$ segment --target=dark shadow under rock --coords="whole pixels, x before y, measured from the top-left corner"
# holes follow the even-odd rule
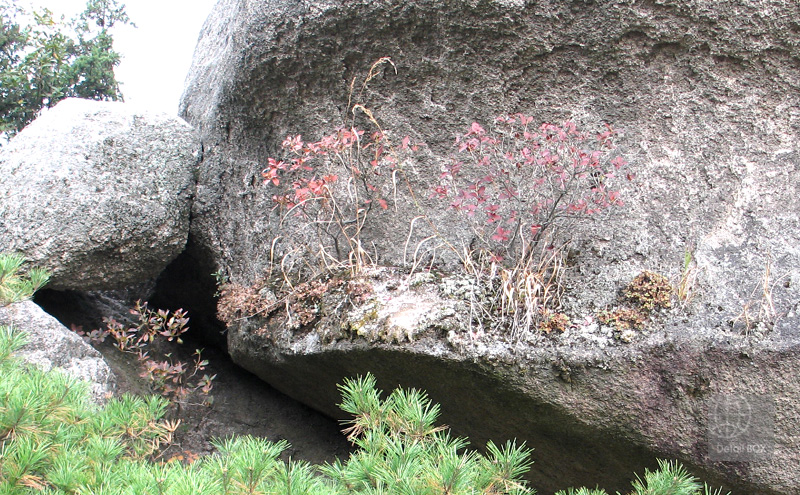
[[[207,346],[211,345],[224,350],[227,345],[224,333],[225,327],[217,318],[216,313],[217,305],[216,300],[217,282],[213,274],[216,270],[209,255],[199,248],[190,235],[185,251],[169,264],[156,281],[155,287],[149,301],[152,307],[171,310],[184,309],[190,314],[192,333]]]
[[[332,462],[337,458],[345,459],[349,454],[349,445],[337,422],[297,402],[268,385],[257,377],[233,364],[228,357],[221,352],[213,349],[205,349],[204,355],[210,363],[206,372],[217,375],[212,393],[214,403],[210,406],[190,405],[181,412],[182,426],[178,431],[175,444],[164,453],[165,459],[177,455],[187,457],[186,453],[204,455],[214,452],[210,441],[215,438],[226,438],[232,435],[250,435],[274,441],[287,440],[291,445],[283,454],[284,459],[304,460],[314,464]]]
[[[214,403],[210,406],[200,404],[201,399],[193,399],[178,412],[169,414],[174,419],[180,419],[182,424],[176,433],[175,443],[163,453],[165,459],[181,456],[185,459],[213,452],[212,439],[228,437],[232,435],[252,435],[273,441],[286,440],[290,445],[283,457],[317,464],[348,456],[350,447],[337,422],[284,395],[250,373],[233,364],[227,355],[215,347],[216,342],[205,342],[206,332],[197,332],[202,325],[196,325],[190,313],[192,331],[184,345],[160,349],[161,352],[170,352],[178,359],[191,363],[193,349],[204,348],[202,357],[210,362],[203,373],[216,376],[212,393]],[[103,327],[102,318],[108,316],[120,319],[131,317],[128,311],[135,301],[147,296],[148,290],[90,292],[43,290],[36,294],[36,302],[66,326],[81,326],[85,331]],[[141,366],[133,355],[119,352],[108,339],[97,347],[118,378],[118,393],[148,394],[152,392],[147,381],[139,377]],[[187,261],[183,255],[170,267],[178,272]],[[161,308],[154,303],[151,308]]]
[[[526,476],[541,493],[548,493],[571,486],[600,486],[609,490],[628,491],[634,473],[657,467],[655,454],[609,432],[604,433],[576,419],[574,411],[564,411],[556,405],[545,404],[521,393],[508,384],[507,377],[492,376],[484,366],[440,358],[391,347],[360,346],[356,344],[312,354],[281,354],[269,359],[255,357],[256,353],[241,355],[234,344],[231,349],[234,359],[284,392],[327,414],[345,417],[336,409],[337,386],[344,378],[373,373],[377,378],[379,387],[387,393],[398,386],[425,390],[434,402],[441,405],[441,420],[452,428],[454,434],[468,437],[473,448],[482,449],[489,440],[499,444],[514,438],[534,448],[532,469]]]

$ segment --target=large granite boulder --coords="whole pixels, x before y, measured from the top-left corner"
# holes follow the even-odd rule
[[[601,325],[589,315],[575,319],[564,333],[539,336],[526,341],[468,332],[475,309],[468,302],[448,295],[460,277],[446,277],[433,284],[384,268],[361,278],[356,289],[351,282],[332,279],[312,290],[278,301],[262,282],[249,287],[224,286],[219,313],[228,324],[228,350],[233,360],[283,392],[331,416],[346,419],[336,406],[340,401],[337,386],[345,378],[373,372],[384,391],[400,386],[424,389],[442,406],[443,421],[476,445],[515,438],[535,448],[530,479],[539,491],[548,493],[571,486],[598,486],[626,493],[633,474],[656,466],[656,459],[677,459],[705,481],[742,493],[794,494],[800,484],[796,445],[800,386],[793,376],[800,363],[797,339],[788,333],[797,326],[797,314],[788,315],[768,335],[744,334],[731,330],[719,315],[703,314],[699,308],[672,308],[627,339],[612,326]],[[298,319],[310,314],[311,324],[297,326]]]
[[[666,2],[397,0],[337,2],[250,1],[221,0],[203,28],[182,105],[182,115],[200,130],[205,152],[193,212],[193,250],[231,283],[230,301],[242,303],[242,314],[224,307],[233,359],[286,392],[333,414],[337,380],[357,372],[374,371],[388,388],[399,383],[426,388],[445,406],[446,421],[475,440],[513,436],[530,439],[537,452],[534,479],[544,491],[584,482],[623,490],[631,471],[659,456],[679,458],[710,479],[753,493],[793,493],[800,490],[800,467],[796,454],[798,391],[792,375],[800,352],[800,219],[800,71],[800,5],[790,0],[744,1],[678,0]],[[349,313],[353,296],[342,307],[318,286],[312,287],[315,314],[300,325],[274,309],[290,303],[271,295],[267,277],[315,262],[290,258],[296,234],[280,217],[261,173],[288,134],[318,139],[347,119],[352,78],[360,85],[373,61],[390,55],[398,72],[387,66],[369,82],[359,99],[389,129],[429,145],[405,173],[417,196],[373,216],[361,239],[380,263],[408,269],[409,249],[433,234],[413,218],[425,214],[442,234],[459,240],[468,229],[428,196],[453,141],[474,119],[487,124],[497,114],[520,111],[546,122],[570,118],[591,127],[606,122],[625,131],[619,146],[638,178],[624,187],[625,209],[573,231],[565,308],[576,324],[564,334],[526,339],[474,335],[456,319],[430,323],[429,316],[450,303],[436,283],[418,300],[397,308],[388,304],[402,295],[386,295],[387,313]],[[643,269],[662,273],[678,284],[686,261],[697,277],[692,300],[663,314],[643,332],[617,339],[612,331],[590,320],[599,310],[615,305],[621,288]],[[774,406],[775,447],[767,457],[734,462],[714,455],[706,438],[714,399],[749,395]],[[385,322],[422,318],[409,333],[388,322],[390,339],[375,339],[375,332],[359,331],[365,320]],[[456,267],[440,247],[436,260],[444,269]],[[433,302],[434,307],[420,315],[408,310]]]
[[[58,369],[76,378],[89,382],[93,399],[99,403],[104,403],[116,389],[116,377],[100,353],[80,337],[44,311],[31,301],[23,301],[0,307],[0,325],[12,327],[27,334],[27,343],[18,354],[27,362],[36,366],[45,371]]]
[[[183,120],[163,114],[139,111],[123,103],[67,99],[45,113],[0,149],[0,251],[21,253],[35,266],[47,269],[53,274],[48,288],[83,290],[123,288],[156,277],[185,247],[189,228],[190,202],[194,192],[194,175],[200,150],[194,131]]]

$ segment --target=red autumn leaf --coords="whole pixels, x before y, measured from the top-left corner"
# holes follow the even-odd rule
[[[297,135],[293,137],[288,135],[284,141],[283,140],[282,147],[285,148],[289,148],[293,152],[299,152],[302,148],[304,144],[302,140],[301,135]]]
[[[498,242],[503,242],[508,241],[511,231],[508,229],[504,229],[499,225],[496,230],[494,235],[490,238]]]
[[[315,179],[308,182],[308,189],[316,196],[322,196],[325,192],[324,181]]]
[[[481,125],[476,122],[473,122],[468,133],[467,132],[467,136],[472,135],[474,135],[481,136],[485,134],[485,130]]]
[[[445,185],[439,185],[434,188],[432,194],[431,192],[431,197],[437,197],[441,199],[447,197],[449,191],[447,186]]]
[[[312,197],[311,191],[305,187],[300,187],[295,189],[295,199],[297,202],[301,202]]]
[[[276,186],[280,184],[280,179],[279,181],[277,170],[273,169],[266,169],[261,173],[264,178],[264,183],[271,183]]]
[[[525,126],[532,122],[534,120],[533,117],[529,116],[525,116],[524,114],[520,113],[516,115],[519,119],[521,125]]]

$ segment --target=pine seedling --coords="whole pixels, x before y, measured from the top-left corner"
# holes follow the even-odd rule
[[[706,484],[704,482],[703,495],[731,495],[731,492],[723,492],[722,488],[714,489],[713,489]]]
[[[488,466],[493,474],[493,482],[497,484],[503,484],[507,490],[512,491],[511,488],[518,489],[518,481],[524,474],[528,472],[532,464],[530,457],[530,451],[526,449],[524,443],[518,447],[515,441],[509,441],[502,447],[498,447],[490,440],[487,444],[487,450],[490,454]]]
[[[265,484],[269,482],[278,466],[281,462],[279,456],[288,446],[288,442],[284,441],[273,443],[264,439],[247,436],[242,436],[214,442],[214,446],[219,450],[220,455],[230,457],[231,461],[229,465],[229,482],[231,487],[249,493],[255,493],[264,490]]]
[[[608,495],[606,491],[602,489],[590,489],[583,487],[577,489],[571,488],[557,492],[555,495]]]
[[[646,470],[643,478],[638,477],[633,483],[633,495],[698,495],[703,487],[685,468],[676,462],[671,462],[659,460],[659,468],[655,471]]]
[[[359,448],[345,464],[340,461],[321,468],[322,473],[351,493],[454,493],[529,494],[533,492],[520,477],[530,466],[530,451],[523,446],[518,447],[512,442],[500,448],[492,444],[487,445],[489,456],[485,458],[476,452],[463,450],[469,445],[464,439],[450,437],[444,426],[436,426],[440,407],[431,401],[425,393],[414,389],[396,389],[384,401],[375,386],[377,380],[370,374],[354,379],[348,379],[340,386],[343,396],[342,409],[356,415],[348,429],[350,439]]]
[[[309,463],[302,461],[289,461],[291,462],[279,464],[274,477],[275,481],[273,489],[274,493],[279,493],[289,495],[320,495],[327,494],[334,495],[326,487],[322,480],[315,475],[314,470]]]
[[[53,457],[51,466],[45,477],[46,482],[56,489],[66,493],[75,493],[79,487],[84,486],[89,482],[90,478],[88,473],[89,467],[87,462],[88,458],[82,450],[65,448]]]

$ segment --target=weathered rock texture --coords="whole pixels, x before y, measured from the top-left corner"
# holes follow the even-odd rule
[[[658,271],[678,281],[686,250],[691,250],[700,276],[692,304],[668,314],[630,345],[608,338],[603,329],[586,324],[550,341],[489,345],[474,352],[436,334],[412,344],[372,343],[357,333],[328,341],[316,326],[282,339],[259,329],[285,322],[232,321],[228,333],[233,358],[283,390],[332,413],[336,381],[355,372],[374,370],[388,387],[401,383],[424,387],[445,405],[446,421],[473,438],[515,436],[530,438],[538,451],[534,477],[544,491],[572,482],[623,488],[625,474],[647,457],[677,457],[711,478],[752,493],[800,493],[800,462],[796,454],[798,390],[793,375],[800,347],[800,218],[800,5],[791,0],[586,1],[248,1],[220,0],[204,28],[182,106],[184,118],[200,129],[205,150],[192,227],[198,251],[212,255],[217,268],[243,287],[263,278],[273,257],[293,233],[277,222],[270,188],[262,186],[259,174],[289,132],[317,139],[340,124],[347,109],[349,83],[381,56],[391,56],[398,68],[372,80],[364,100],[387,128],[427,143],[429,151],[408,174],[426,215],[454,239],[464,235],[464,224],[426,198],[453,140],[474,119],[485,123],[499,113],[523,111],[545,122],[572,118],[587,126],[608,122],[625,131],[620,146],[639,178],[623,190],[627,206],[623,213],[575,230],[567,306],[576,322],[615,302],[618,290],[643,269]],[[776,401],[776,450],[770,458],[748,463],[717,463],[710,460],[704,439],[708,399],[714,394],[758,393]],[[410,246],[431,233],[421,228],[409,238],[408,226],[419,211],[403,205],[376,217],[362,238],[386,265],[402,265]],[[761,280],[768,271],[767,298]]]
[[[744,336],[722,327],[702,327],[715,321],[711,316],[690,315],[684,307],[664,312],[626,344],[616,330],[581,317],[563,334],[516,340],[468,335],[471,307],[466,301],[446,296],[454,280],[447,278],[433,284],[382,270],[361,279],[357,293],[349,282],[328,281],[325,290],[275,303],[268,288],[227,289],[220,303],[228,324],[228,349],[233,360],[285,393],[335,417],[341,417],[337,385],[344,378],[372,372],[386,391],[397,386],[424,388],[442,407],[444,421],[477,445],[514,438],[535,447],[532,480],[538,489],[549,492],[571,485],[598,485],[625,492],[632,473],[654,466],[656,458],[678,459],[707,481],[746,493],[797,493],[796,437],[798,433],[797,399],[800,389],[792,371],[800,365],[796,340],[776,332],[760,337]],[[709,410],[723,398],[741,399],[756,412],[771,408],[774,427],[766,438],[775,448],[766,456],[748,458],[749,462],[718,462],[708,443],[708,433],[713,424]],[[298,317],[306,310],[314,315],[312,323],[296,329]],[[365,302],[353,304],[367,286]],[[282,310],[289,306],[291,318]]]
[[[0,251],[21,252],[32,264],[52,271],[50,288],[83,290],[123,288],[156,277],[185,247],[189,226],[190,201],[194,190],[194,173],[200,149],[194,131],[180,119],[162,114],[137,111],[123,103],[68,99],[44,114],[0,150]]]
[[[95,401],[102,404],[115,390],[116,378],[101,354],[78,336],[32,302],[27,301],[16,303],[0,308],[0,325],[11,326],[27,334],[28,343],[18,353],[24,360],[44,370],[59,369],[72,376],[90,383],[92,395]]]

